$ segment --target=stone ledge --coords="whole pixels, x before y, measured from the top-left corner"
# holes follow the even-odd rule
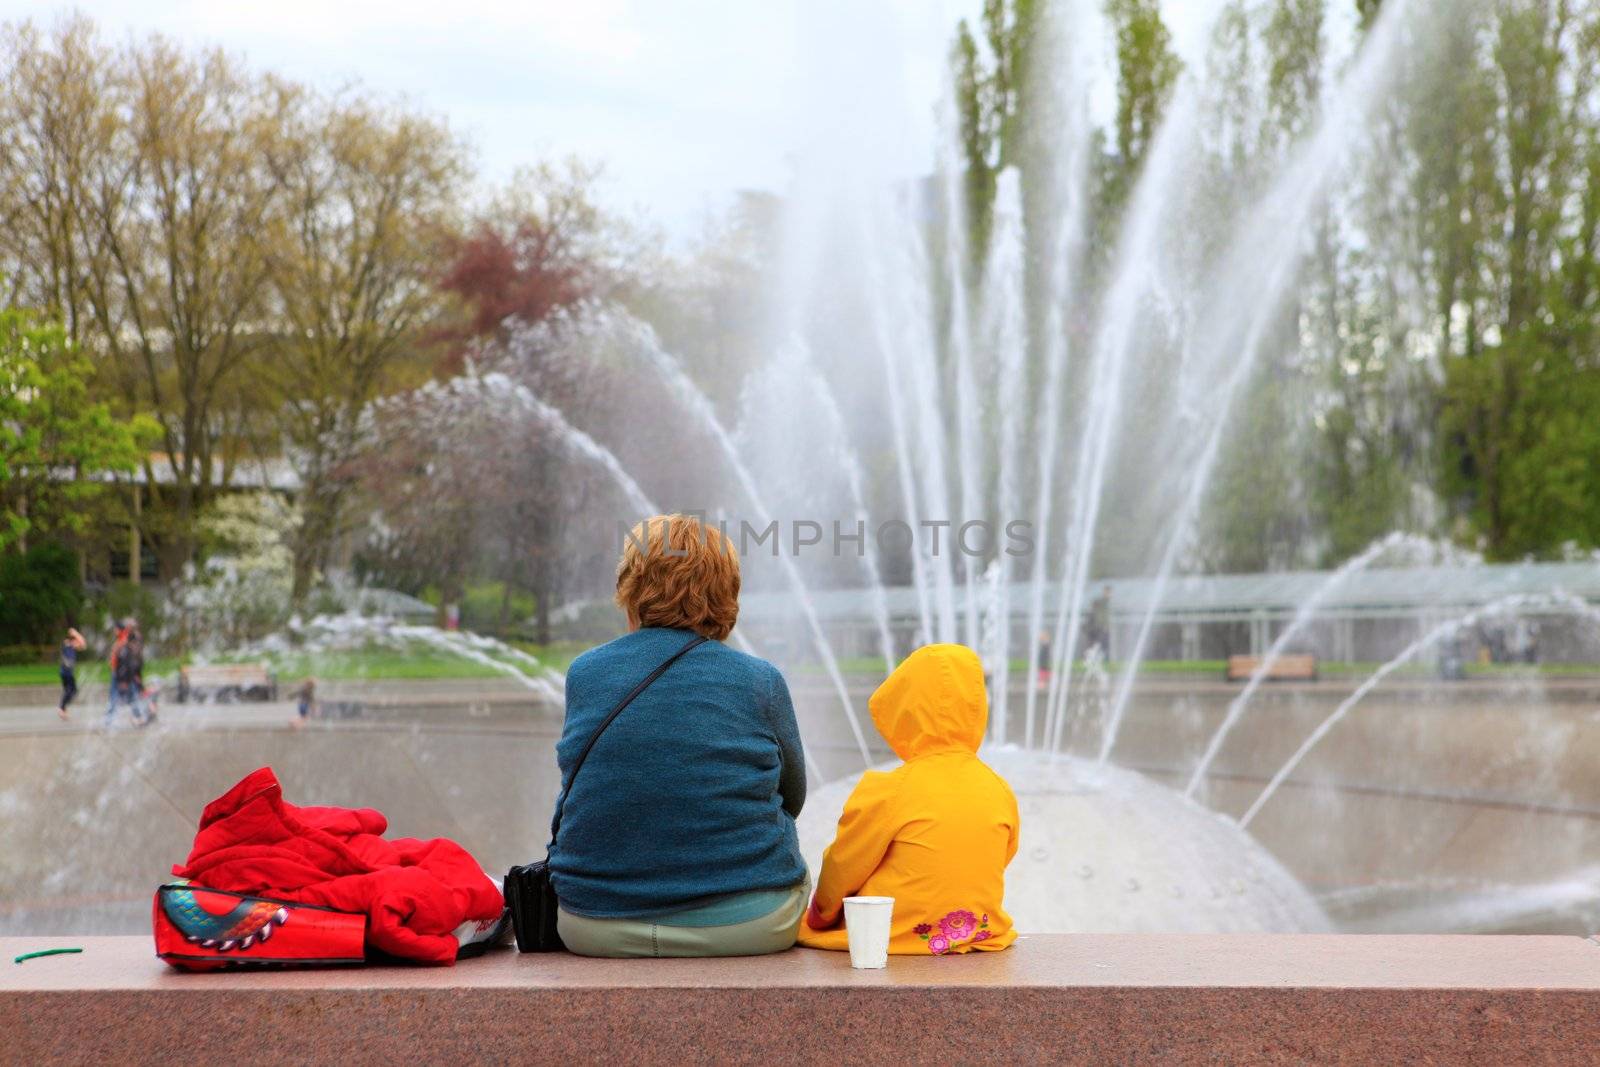
[[[852,972],[843,954],[796,950],[773,957],[694,961],[609,961],[503,951],[447,969],[389,967],[206,975],[178,974],[154,959],[148,938],[0,938],[0,1063],[123,1062],[352,1063],[518,1061],[917,1063],[922,1062],[1362,1062],[1424,1059],[1433,1062],[1580,1062],[1600,1046],[1600,943],[1576,937],[1148,935],[1043,935],[1027,937],[1005,953],[944,958],[895,957],[885,972]],[[17,953],[62,945],[82,945],[84,954],[10,963]]]

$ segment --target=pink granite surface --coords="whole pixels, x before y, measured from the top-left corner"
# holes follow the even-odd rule
[[[1583,1063],[1600,1061],[1600,942],[1573,937],[1052,935],[1028,937],[1006,953],[945,958],[893,958],[887,971],[852,972],[844,955],[800,950],[772,957],[694,961],[608,961],[501,951],[451,969],[385,968],[197,975],[175,973],[154,959],[148,938],[0,938],[0,1062],[373,1063],[451,1062],[810,1063],[1124,1062],[1203,1063]],[[20,951],[81,944],[84,954],[10,963]]]

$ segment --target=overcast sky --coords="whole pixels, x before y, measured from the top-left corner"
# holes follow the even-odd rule
[[[604,198],[616,208],[651,218],[677,237],[690,236],[733,190],[784,188],[796,150],[837,114],[871,106],[882,134],[883,165],[907,174],[925,171],[933,159],[934,105],[945,78],[945,58],[957,19],[980,8],[978,0],[330,0],[94,0],[76,5],[115,38],[154,30],[191,43],[221,45],[258,66],[331,88],[354,80],[445,117],[475,147],[479,173],[488,181],[503,179],[519,164],[574,154],[605,164]],[[49,21],[72,7],[57,0],[0,0],[0,14]],[[1182,51],[1189,14],[1211,0],[1168,4]]]

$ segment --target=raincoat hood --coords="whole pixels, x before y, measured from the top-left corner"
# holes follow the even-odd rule
[[[875,726],[902,760],[947,751],[977,752],[987,727],[988,703],[982,668],[978,655],[962,644],[937,644],[922,647],[906,658],[874,692],[868,704]]]

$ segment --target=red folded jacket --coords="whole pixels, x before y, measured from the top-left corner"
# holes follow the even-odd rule
[[[210,888],[318,905],[367,915],[367,946],[391,955],[446,966],[455,961],[458,944],[453,932],[467,921],[486,922],[498,919],[504,906],[500,891],[468,852],[452,840],[383,839],[387,819],[376,810],[294,806],[283,801],[281,786],[270,767],[256,770],[205,808],[187,864],[172,867],[174,874]]]

